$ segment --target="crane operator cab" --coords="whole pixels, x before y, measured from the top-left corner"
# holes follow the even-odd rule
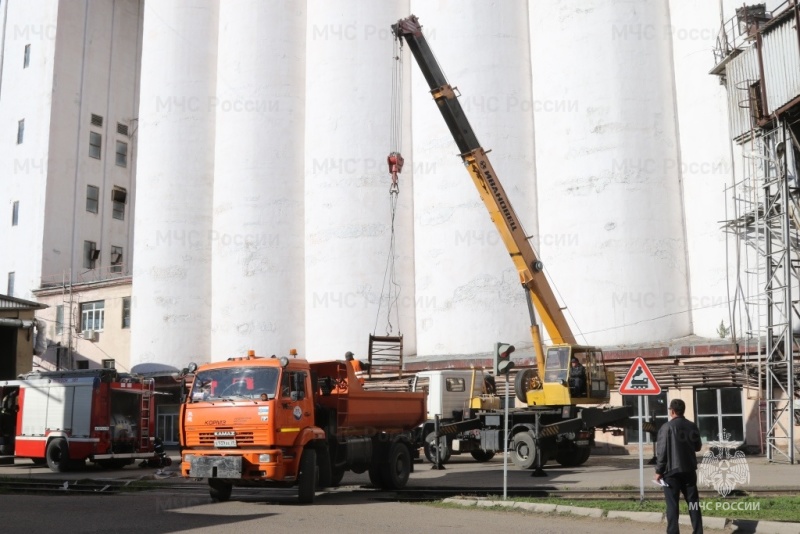
[[[566,344],[549,347],[546,352],[543,369],[536,370],[528,369],[517,374],[516,389],[518,399],[530,406],[539,405],[578,404],[598,404],[608,402],[610,390],[614,383],[614,374],[606,371],[601,348]]]

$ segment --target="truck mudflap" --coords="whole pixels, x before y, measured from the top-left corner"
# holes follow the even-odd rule
[[[190,462],[191,476],[198,478],[221,478],[238,479],[242,478],[242,456],[194,456]]]

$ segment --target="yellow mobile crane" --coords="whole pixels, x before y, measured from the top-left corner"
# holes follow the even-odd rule
[[[448,83],[427,42],[417,17],[412,15],[391,26],[397,40],[406,42],[427,81],[434,99],[458,147],[462,159],[517,269],[526,297],[531,320],[531,332],[538,368],[536,373],[529,369],[518,373],[515,384],[518,399],[528,405],[526,409],[512,411],[509,435],[504,437],[509,441],[515,463],[524,468],[535,468],[538,450],[541,465],[553,456],[563,465],[580,465],[588,459],[595,428],[618,426],[627,422],[632,410],[627,407],[610,408],[582,407],[577,405],[596,405],[608,402],[610,389],[614,384],[614,374],[605,370],[601,348],[578,345],[543,271],[543,264],[537,256],[504,189],[465,115],[454,88]],[[458,445],[459,449],[504,450],[497,411],[489,410],[476,412],[474,417],[458,423],[444,425],[440,433]],[[570,378],[570,361],[576,357],[585,369],[583,381]],[[553,345],[544,350],[536,315],[540,317]],[[508,358],[510,352],[507,346],[495,350],[496,373],[498,358]],[[476,442],[476,429],[480,429],[480,443]],[[440,450],[445,447],[437,442]]]

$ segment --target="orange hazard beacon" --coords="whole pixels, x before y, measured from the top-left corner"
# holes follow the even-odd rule
[[[368,471],[371,482],[378,488],[399,489],[406,485],[417,451],[410,433],[426,419],[426,394],[364,390],[348,361],[307,362],[292,351],[289,357],[256,357],[251,350],[248,356],[200,366],[191,363],[188,369],[192,376],[184,389],[186,397],[181,407],[180,443],[182,448],[181,472],[184,477],[207,478],[212,500],[229,500],[234,485],[286,487],[297,486],[300,503],[312,503],[316,489],[338,485],[347,469],[356,473]]]
[[[661,389],[654,376],[643,359],[640,357],[636,359],[627,373],[619,388],[619,393],[625,395],[657,395],[661,393]]]

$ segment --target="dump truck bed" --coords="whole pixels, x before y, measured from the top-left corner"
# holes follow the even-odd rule
[[[316,386],[315,399],[317,405],[336,412],[337,430],[345,434],[349,432],[363,433],[365,428],[371,428],[378,432],[396,433],[411,430],[426,420],[426,400],[424,392],[388,392],[363,389],[350,364],[344,361],[310,363]]]

